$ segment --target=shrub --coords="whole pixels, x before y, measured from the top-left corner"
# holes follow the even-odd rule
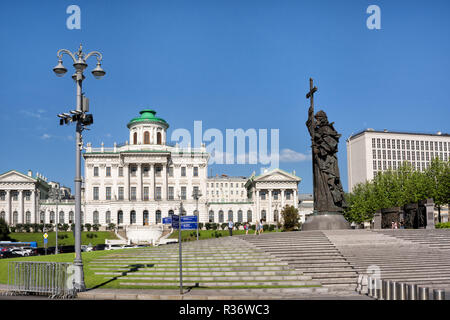
[[[92,225],[88,223],[87,224],[86,222],[85,227],[89,233],[91,231]]]
[[[253,223],[250,227],[250,229],[254,231],[256,229],[256,225],[254,224]]]
[[[11,240],[9,236],[10,232],[10,231],[6,222],[4,219],[0,219],[0,241],[9,241]]]
[[[100,224],[93,224],[92,228],[93,228],[94,231],[98,231],[100,227]]]
[[[210,230],[211,228],[211,223],[207,222],[209,223],[205,223],[205,226],[206,230]]]
[[[43,232],[44,226],[44,224],[38,224],[38,230],[39,232]]]
[[[218,226],[218,224],[216,223],[212,223],[212,225],[211,225],[213,230],[217,230]]]
[[[66,234],[58,234],[58,239],[62,239],[60,240],[68,238],[68,235]]]
[[[198,223],[198,226],[199,230],[203,229],[203,225],[205,224],[202,223]]]
[[[221,225],[221,229],[224,230],[228,227],[228,223],[222,223]]]
[[[269,229],[267,230],[271,231],[274,231],[275,227],[275,225],[271,224],[270,226],[269,224]]]
[[[73,222],[70,226],[71,231],[74,231],[75,229],[75,225]]]
[[[46,227],[47,232],[52,232],[54,227],[53,224],[45,224],[45,229]]]
[[[23,224],[17,223],[19,224],[16,224],[15,228],[15,232],[22,232],[23,230]]]
[[[211,235],[212,238],[218,238],[222,236],[222,234],[220,232],[216,231],[214,231]]]
[[[445,222],[447,223],[438,223],[434,226],[439,229],[443,229],[450,228],[450,222]]]
[[[268,231],[269,227],[269,225],[265,224],[263,226],[263,231]]]
[[[99,237],[97,235],[97,234],[92,233],[88,233],[87,235],[86,233],[87,238],[91,239]]]
[[[114,230],[116,226],[114,223],[109,223],[107,227],[107,230]]]
[[[239,228],[241,225],[241,223],[239,222],[237,222],[234,224],[235,230],[239,230]]]
[[[31,231],[31,224],[28,224],[28,223],[24,225],[23,228],[25,232],[30,233]]]
[[[63,224],[61,227],[62,230],[64,231],[68,231],[70,226],[67,224]]]

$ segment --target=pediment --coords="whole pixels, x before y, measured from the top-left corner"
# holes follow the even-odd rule
[[[19,182],[23,183],[24,182],[28,183],[30,182],[34,183],[37,181],[36,180],[28,176],[14,170],[12,170],[0,175],[0,182]]]
[[[254,179],[255,182],[272,181],[288,181],[297,182],[302,180],[298,177],[292,174],[290,174],[279,169],[275,169],[273,170],[265,173],[259,176]]]

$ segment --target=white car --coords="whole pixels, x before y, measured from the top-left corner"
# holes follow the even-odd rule
[[[113,250],[122,249],[123,247],[122,245],[116,244],[112,244],[110,245],[106,248],[104,249],[107,250]]]
[[[86,245],[81,245],[81,251],[84,252],[89,252],[93,250],[93,247]]]
[[[27,256],[30,254],[27,251],[21,248],[14,248],[9,251],[11,252],[18,255],[23,256]]]

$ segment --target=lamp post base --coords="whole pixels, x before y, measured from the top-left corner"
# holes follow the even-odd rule
[[[302,226],[302,231],[323,230],[340,230],[351,229],[349,222],[347,221],[341,213],[336,213],[328,212],[326,213],[320,213],[307,216],[305,222]]]

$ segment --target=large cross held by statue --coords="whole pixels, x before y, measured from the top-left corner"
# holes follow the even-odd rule
[[[311,108],[314,108],[314,93],[318,90],[317,87],[313,86],[313,80],[314,79],[310,78],[310,91],[306,94],[306,98],[309,99],[310,99],[310,104]]]

